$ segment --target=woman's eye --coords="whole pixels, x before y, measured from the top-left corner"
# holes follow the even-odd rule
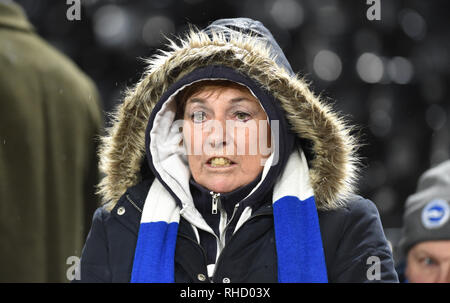
[[[191,120],[195,123],[200,123],[205,121],[206,117],[206,116],[205,112],[197,111],[192,114],[191,115]]]
[[[237,112],[235,115],[235,116],[237,119],[237,120],[245,122],[249,120],[250,119],[250,115],[246,113],[242,112]]]
[[[423,264],[424,264],[428,266],[435,265],[436,263],[434,259],[430,257],[426,257],[422,260]]]

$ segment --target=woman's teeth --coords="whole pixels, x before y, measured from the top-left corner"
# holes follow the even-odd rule
[[[212,158],[210,162],[211,162],[211,166],[214,167],[223,166],[227,166],[231,164],[231,161],[225,158]]]

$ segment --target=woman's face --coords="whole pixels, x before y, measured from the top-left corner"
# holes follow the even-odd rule
[[[189,97],[186,102],[184,113],[183,134],[189,166],[193,179],[199,184],[215,192],[223,193],[232,191],[253,181],[263,169],[265,161],[270,154],[270,129],[265,112],[258,101],[247,88],[236,85],[225,87],[221,86],[207,85]]]

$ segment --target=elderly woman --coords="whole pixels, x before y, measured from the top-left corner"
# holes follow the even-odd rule
[[[115,121],[104,140],[100,151],[101,167],[106,175],[99,186],[105,204],[96,211],[81,258],[81,282],[332,282],[397,281],[390,250],[384,235],[378,213],[373,203],[351,193],[356,176],[356,144],[342,120],[309,90],[305,82],[294,74],[283,53],[268,30],[259,22],[248,19],[222,19],[214,22],[203,31],[193,30],[178,44],[172,43],[169,49],[149,60],[150,65],[140,81],[127,95],[117,111]]]

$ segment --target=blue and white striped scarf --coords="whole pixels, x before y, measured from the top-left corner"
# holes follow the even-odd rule
[[[274,186],[273,195],[273,207],[276,249],[277,253],[278,281],[286,283],[299,282],[327,282],[327,274],[317,211],[313,191],[310,184],[308,167],[303,151],[295,151],[291,154],[283,172]],[[174,283],[174,264],[175,250],[180,214],[189,222],[193,222],[192,216],[198,215],[191,205],[184,204],[181,210],[174,198],[164,187],[156,177],[145,201],[135,253],[131,282],[144,283]]]

